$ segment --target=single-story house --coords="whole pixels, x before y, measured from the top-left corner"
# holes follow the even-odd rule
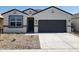
[[[74,31],[79,31],[79,13],[77,13],[73,15],[71,25],[72,23],[72,27]]]
[[[67,32],[71,32],[71,20],[72,14],[61,9],[57,7],[53,6],[46,8],[40,11],[32,9],[32,8],[27,9],[23,11],[22,11],[15,9],[10,10],[6,12],[2,13],[3,18],[4,16],[3,31],[4,33],[8,32],[9,33],[60,33]]]

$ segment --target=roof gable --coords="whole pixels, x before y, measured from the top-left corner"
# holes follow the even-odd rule
[[[36,12],[39,12],[37,10],[30,8],[23,10],[23,12],[30,10],[32,10]]]
[[[53,7],[54,8],[59,10],[70,15],[72,15],[72,14],[63,10],[59,8],[54,6],[51,6],[38,12],[33,14],[34,15],[44,11],[49,9]]]
[[[13,9],[11,10],[10,10],[6,12],[2,13],[2,15],[3,15],[10,12],[15,10],[24,14],[28,15],[28,14],[21,11],[17,9]]]
[[[29,9],[26,9],[22,12],[29,14],[27,15],[31,15],[38,12],[38,11],[31,8],[27,8]]]

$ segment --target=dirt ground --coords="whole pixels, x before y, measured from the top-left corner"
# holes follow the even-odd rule
[[[38,35],[31,35],[17,34],[0,34],[0,49],[40,49],[40,44]]]
[[[72,34],[78,36],[79,38],[79,32],[72,32]]]

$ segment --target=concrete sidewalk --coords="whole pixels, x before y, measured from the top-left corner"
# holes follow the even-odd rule
[[[43,49],[77,49],[78,51],[79,47],[79,37],[76,36],[69,33],[52,33],[54,34],[50,33],[52,34],[49,33],[47,34],[39,34],[39,38],[41,47]]]

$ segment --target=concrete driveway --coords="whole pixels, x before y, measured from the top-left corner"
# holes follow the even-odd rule
[[[53,33],[49,33],[47,34],[39,34],[39,38],[41,47],[43,49],[78,49],[79,52],[79,37],[69,33],[55,33],[51,34]]]

